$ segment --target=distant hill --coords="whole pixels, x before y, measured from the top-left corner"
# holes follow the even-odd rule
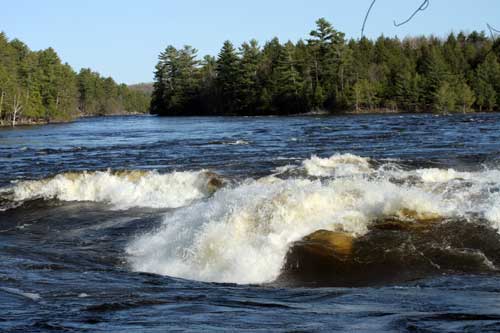
[[[128,85],[129,89],[134,90],[132,91],[137,91],[141,92],[150,96],[154,90],[153,83],[140,83],[136,84]]]

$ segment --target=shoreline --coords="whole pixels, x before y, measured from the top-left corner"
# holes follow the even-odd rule
[[[356,111],[355,110],[333,111],[332,112],[326,111],[313,111],[305,113],[289,114],[247,114],[237,115],[231,114],[189,115],[151,115],[163,118],[172,118],[183,117],[187,118],[200,117],[206,118],[215,117],[291,117],[314,116],[331,116],[354,115],[411,115],[409,114],[418,115],[423,114],[446,115],[454,115],[494,113],[498,113],[499,111],[486,111],[472,110],[464,113],[462,112],[453,112],[443,113],[430,111],[419,111],[419,112],[399,110],[383,109],[375,109],[364,109]]]
[[[70,119],[64,120],[41,120],[21,119],[17,121],[14,127],[10,121],[4,123],[0,123],[0,128],[12,128],[21,127],[38,126],[54,124],[61,124],[70,123],[79,120],[79,119],[92,118],[127,116],[149,115],[146,113],[125,113],[121,113],[101,115],[81,115]]]
[[[444,113],[438,113],[430,111],[423,111],[415,112],[411,111],[395,110],[379,108],[375,108],[373,109],[367,109],[339,111],[332,112],[324,111],[313,111],[306,113],[283,115],[277,114],[255,115],[204,115],[176,116],[154,115],[147,113],[121,113],[102,115],[82,115],[72,119],[64,120],[21,120],[17,121],[15,126],[12,126],[10,122],[0,124],[0,128],[9,128],[35,126],[70,123],[80,119],[91,118],[102,118],[128,116],[138,116],[145,115],[156,116],[161,118],[178,117],[232,117],[296,117],[319,116],[332,116],[355,115],[406,115],[413,114],[417,115],[422,114],[449,115],[462,115],[466,114],[470,115],[474,114],[495,113],[498,111],[478,111],[474,110],[464,113],[460,112]]]

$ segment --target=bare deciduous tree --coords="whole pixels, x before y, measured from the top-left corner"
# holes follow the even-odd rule
[[[407,23],[413,19],[413,18],[418,12],[423,11],[427,9],[430,3],[430,0],[424,0],[422,4],[405,20],[399,23],[398,23],[395,21],[393,21],[394,26],[398,27],[403,25]]]
[[[488,23],[487,24],[487,28],[488,28],[492,39],[495,39],[495,34],[500,34],[500,30],[497,29],[492,26]]]
[[[3,104],[5,96],[5,91],[2,90],[1,94],[0,95],[0,125],[3,125],[2,113],[3,109]]]
[[[23,107],[21,103],[21,94],[16,94],[14,95],[13,104],[12,122],[12,126],[15,127],[17,119],[19,118],[23,109]]]
[[[399,23],[398,23],[394,20],[393,22],[394,26],[398,27],[403,25],[411,21],[418,13],[418,12],[426,10],[429,6],[430,4],[430,0],[423,0],[423,1],[419,7],[405,20]],[[361,38],[363,38],[365,29],[366,23],[371,11],[375,4],[377,0],[372,0],[372,1],[369,6],[364,18],[361,30]],[[500,30],[497,29],[488,23],[487,22],[487,27],[493,40],[497,38],[496,37],[495,35],[500,34]]]
[[[418,12],[423,11],[427,9],[430,3],[430,0],[424,0],[418,8],[405,20],[399,23],[398,23],[394,20],[393,22],[394,26],[398,27],[403,25],[409,22],[416,16]],[[361,34],[361,39],[364,35],[364,32],[367,20],[371,11],[377,0],[373,0],[370,5],[367,11],[362,25]]]

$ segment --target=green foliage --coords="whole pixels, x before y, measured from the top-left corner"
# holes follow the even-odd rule
[[[238,93],[241,103],[238,107],[246,114],[250,114],[255,110],[260,109],[260,96],[261,92],[260,89],[258,72],[261,55],[260,49],[256,40],[252,40],[248,43],[243,43],[240,49],[241,62],[240,65],[240,75]]]
[[[319,19],[307,40],[282,44],[275,38],[267,42],[261,48],[255,40],[243,43],[237,52],[230,41],[225,42],[217,58],[206,56],[201,63],[197,62],[191,47],[178,50],[171,46],[161,54],[156,70],[151,113],[166,115],[239,115],[292,114],[303,113],[314,110],[326,110],[330,112],[353,110],[359,111],[385,109],[413,112],[470,112],[476,110],[497,110],[500,105],[500,43],[487,38],[485,34],[476,32],[451,34],[445,39],[430,37],[407,38],[403,40],[381,36],[375,41],[364,38],[345,41],[344,34],[338,31],[325,19]],[[180,61],[181,55],[187,53],[184,61]]]
[[[437,90],[435,94],[435,98],[434,105],[437,112],[444,113],[454,112],[456,106],[457,100],[457,96],[452,86],[447,82],[443,82]]]
[[[303,80],[296,67],[296,62],[294,58],[295,47],[292,42],[287,42],[280,51],[277,64],[275,71],[276,89],[273,102],[274,109],[282,112],[278,113],[294,114],[308,111],[308,107],[303,98]]]
[[[493,53],[489,53],[485,58],[484,62],[480,63],[474,73],[473,85],[477,100],[476,103],[480,110],[487,109],[485,110],[491,111],[498,105],[500,96],[500,66],[496,57]]]
[[[38,122],[63,121],[73,119],[81,115],[99,115],[128,112],[147,112],[149,105],[149,96],[141,92],[128,89],[125,85],[118,86],[111,78],[102,78],[99,74],[85,68],[78,74],[67,64],[63,64],[55,51],[51,48],[37,52],[32,51],[23,43],[16,39],[9,41],[4,33],[0,33],[0,124],[11,124],[25,122]]]
[[[147,93],[137,90],[131,89],[125,85],[119,85],[111,78],[107,78],[101,77],[99,73],[91,71],[93,70],[86,68],[81,70],[75,78],[77,91],[75,95],[80,97],[76,100],[78,104],[78,112],[85,116],[97,116],[128,113],[144,113],[149,109],[150,103],[150,98]],[[75,94],[74,92],[68,92],[69,96]]]
[[[366,79],[361,79],[354,84],[353,89],[356,110],[363,108],[369,108],[371,111],[376,105],[377,101],[376,90],[376,86]]]
[[[237,55],[232,43],[230,41],[226,41],[223,46],[219,54],[216,64],[216,79],[215,83],[218,96],[218,110],[224,110],[225,113],[232,114],[236,114],[237,109],[241,104],[241,87],[243,83],[242,80],[240,66],[240,60]]]
[[[310,38],[308,41],[309,53],[311,56],[311,69],[313,78],[312,106],[317,109],[321,109],[334,104],[336,98],[336,94],[338,90],[338,80],[339,66],[341,62],[343,51],[345,45],[344,34],[335,30],[332,25],[323,18],[316,21],[316,29],[310,32]]]
[[[472,90],[465,82],[461,82],[456,88],[457,103],[461,111],[464,113],[471,111],[472,106],[475,102],[476,98],[473,91]]]

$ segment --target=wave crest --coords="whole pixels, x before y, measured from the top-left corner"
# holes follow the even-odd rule
[[[435,195],[417,189],[398,186],[385,180],[377,181],[339,178],[327,181],[300,179],[280,179],[273,176],[258,180],[248,180],[239,186],[218,191],[209,201],[198,203],[169,215],[159,229],[139,237],[130,244],[127,251],[133,269],[173,276],[205,281],[247,283],[258,283],[271,282],[279,276],[289,245],[319,229],[344,232],[356,236],[365,235],[370,224],[383,216],[405,214],[410,211],[416,212],[413,217],[451,214],[450,208]]]
[[[60,174],[48,179],[25,181],[18,182],[9,189],[11,201],[22,202],[40,198],[45,199],[55,199],[63,201],[78,201],[101,202],[110,204],[116,209],[127,209],[133,207],[164,208],[175,208],[187,205],[196,200],[205,197],[213,191],[217,185],[217,176],[207,171],[187,172],[176,172],[165,174],[161,174],[155,171],[109,171],[79,172],[72,172]]]
[[[351,154],[337,154],[327,158],[321,158],[315,155],[313,155],[310,159],[304,160],[302,164],[309,176],[349,176],[355,174],[362,174],[370,172],[371,168],[370,167],[369,158],[362,157]]]
[[[421,222],[418,228],[406,230],[421,230],[421,227],[445,221],[470,221],[483,220],[494,228],[500,228],[499,197],[493,189],[500,189],[500,172],[496,170],[486,170],[475,172],[461,172],[453,170],[429,169],[406,170],[394,161],[372,163],[370,159],[349,154],[322,158],[313,156],[297,166],[287,166],[274,175],[258,179],[248,179],[235,186],[221,190],[208,200],[191,205],[166,216],[162,225],[156,230],[138,237],[127,246],[129,261],[134,270],[212,282],[255,283],[273,282],[280,275],[288,251],[294,243],[319,230],[342,233],[347,238],[359,239],[366,236],[376,223],[382,223],[381,228],[388,231]]]

